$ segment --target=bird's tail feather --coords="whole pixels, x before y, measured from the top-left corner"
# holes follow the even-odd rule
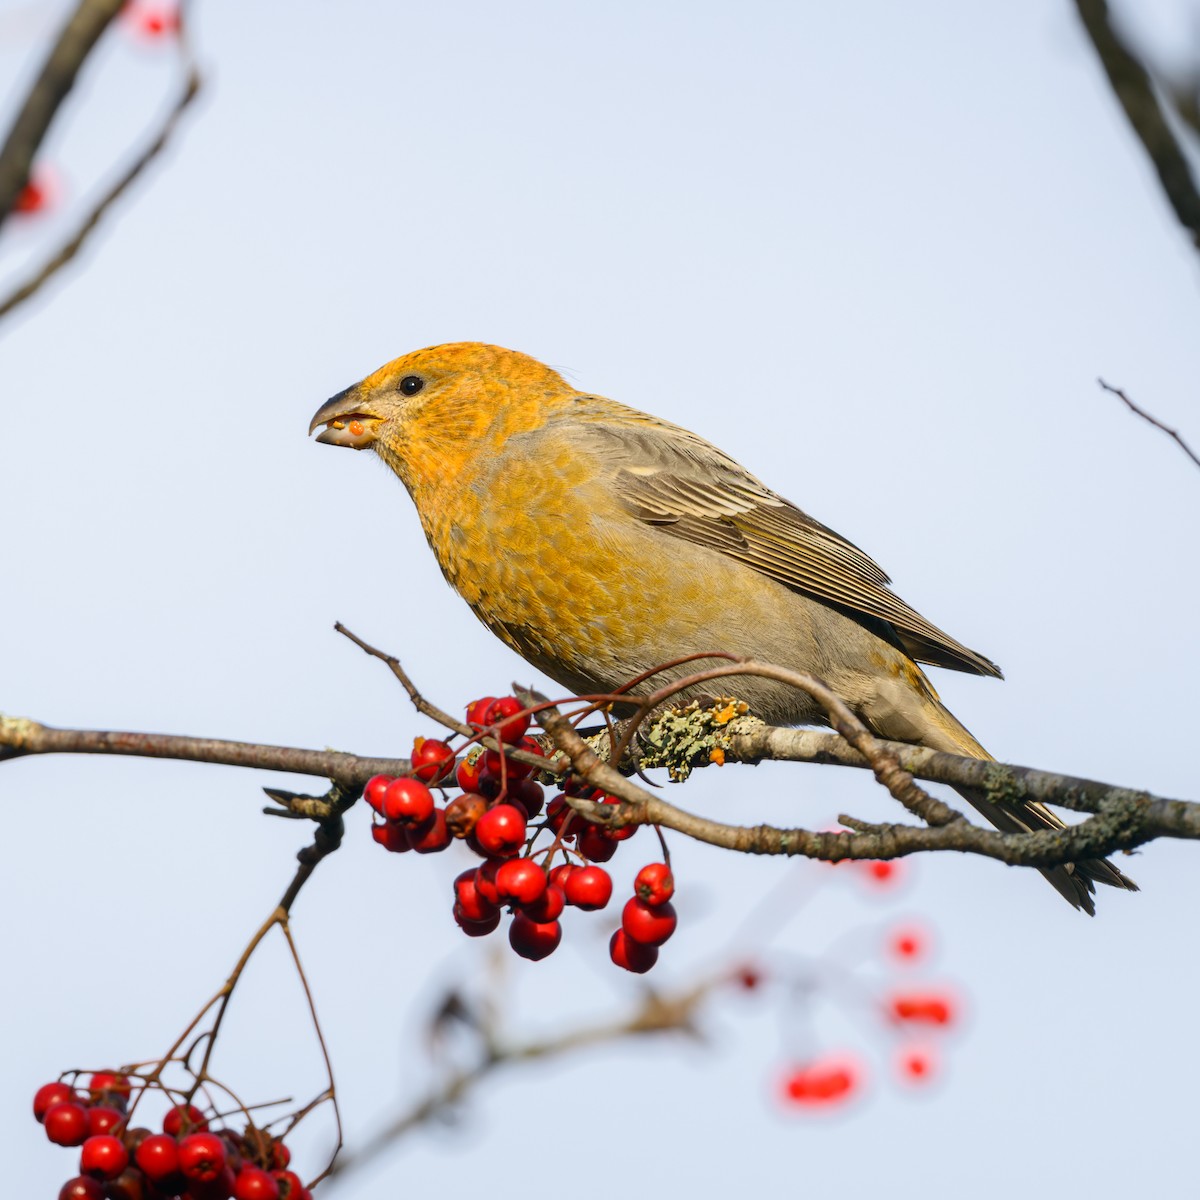
[[[1138,890],[1137,885],[1106,859],[1090,859],[1039,870],[1053,887],[1074,907],[1091,915],[1095,915],[1094,884],[1099,883],[1132,891]],[[1027,832],[1064,829],[1066,824],[1045,805],[1035,801],[993,801],[979,789],[958,785],[954,789],[990,823],[1002,832]],[[929,714],[932,728],[923,741],[930,748],[991,761],[992,757],[959,721],[939,703],[935,704],[935,710]]]

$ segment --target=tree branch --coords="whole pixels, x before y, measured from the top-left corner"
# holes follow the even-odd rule
[[[1102,389],[1117,396],[1133,413],[1154,427],[1165,433],[1175,441],[1196,466],[1200,466],[1200,459],[1182,437],[1177,430],[1169,427],[1132,401],[1122,389],[1110,385],[1102,378],[1097,380]]]

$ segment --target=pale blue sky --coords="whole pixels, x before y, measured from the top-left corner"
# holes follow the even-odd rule
[[[1199,471],[1095,385],[1100,374],[1200,442],[1197,263],[1116,109],[1068,4],[474,3],[195,6],[195,41],[209,84],[176,144],[74,269],[0,331],[0,497],[5,519],[0,710],[63,725],[157,730],[398,754],[427,731],[384,671],[331,632],[335,618],[401,656],[419,683],[448,708],[532,675],[445,589],[402,487],[374,461],[307,442],[308,418],[323,399],[404,350],[473,338],[529,351],[595,390],[693,428],[879,560],[907,601],[1006,669],[1006,683],[935,672],[946,702],[997,756],[1193,798]],[[781,1118],[768,1093],[782,1054],[778,1005],[730,1002],[713,1011],[711,1046],[615,1049],[497,1081],[478,1096],[470,1133],[421,1137],[338,1194],[516,1195],[518,1172],[584,1200],[673,1185],[701,1198],[785,1190],[865,1196],[1164,1195],[1196,1177],[1184,1127],[1193,1114],[1196,850],[1164,844],[1125,864],[1144,892],[1101,895],[1095,922],[1070,911],[1037,877],[977,861],[923,860],[892,907],[835,882],[780,937],[789,954],[818,955],[851,927],[919,914],[940,931],[932,980],[957,979],[970,993],[971,1025],[948,1051],[945,1083],[919,1102],[884,1084],[840,1122]],[[52,1196],[74,1157],[47,1145],[27,1114],[33,1088],[62,1069],[157,1054],[224,974],[285,883],[301,830],[259,817],[261,777],[222,768],[136,761],[41,759],[0,766],[4,810],[0,1124],[9,1131],[8,1192]],[[355,811],[345,849],[322,867],[297,906],[295,929],[330,1037],[352,1143],[422,1087],[421,1015],[439,979],[482,976],[489,949],[457,936],[448,913],[458,855],[412,862],[378,852]],[[114,34],[94,61],[47,148],[78,202],[170,91],[168,56]],[[736,821],[824,825],[839,811],[879,817],[894,810],[861,774],[809,768],[704,771],[671,799]],[[682,925],[655,978],[668,987],[720,952],[755,899],[796,867],[724,854],[675,839]],[[299,996],[268,954],[231,1023],[227,1075],[243,1092],[268,1098],[316,1079]],[[537,967],[511,960],[518,1032],[614,1013],[641,986],[604,962],[603,921],[575,921],[560,952]],[[10,109],[63,4],[0,6],[0,72]],[[1138,33],[1173,62],[1200,56],[1195,4],[1138,3]],[[63,218],[4,231],[0,272],[38,258]],[[839,1046],[853,1030],[830,1015],[822,1034]],[[620,887],[646,855],[617,859]]]

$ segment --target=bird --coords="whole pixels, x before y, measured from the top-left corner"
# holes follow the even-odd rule
[[[979,759],[992,757],[942,702],[918,663],[1002,679],[999,667],[930,623],[891,589],[889,576],[862,550],[766,486],[728,454],[681,426],[571,386],[561,374],[527,354],[474,341],[420,348],[390,362],[322,404],[309,425],[320,443],[375,452],[405,485],[443,575],[487,627],[529,663],[576,695],[607,694],[672,660],[712,652],[772,663],[815,676],[833,689],[875,736]],[[806,693],[774,680],[745,676],[736,682],[737,697],[769,725],[828,724],[824,710]],[[1093,916],[1095,882],[1136,891],[1136,885],[1107,860],[1093,859],[1041,871],[1071,905]],[[1027,800],[993,801],[975,789],[958,789],[991,824],[1005,832],[1062,829],[1063,822],[1043,804]],[[705,666],[692,660],[654,676],[655,688]]]

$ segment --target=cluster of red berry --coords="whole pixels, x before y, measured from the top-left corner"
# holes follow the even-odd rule
[[[637,825],[613,826],[590,821],[569,804],[572,796],[605,805],[620,801],[573,779],[546,805],[542,786],[530,778],[536,767],[500,751],[475,746],[461,761],[445,740],[419,738],[414,742],[411,776],[374,776],[363,791],[367,802],[383,820],[371,826],[374,840],[392,852],[438,853],[459,838],[484,861],[480,866],[463,871],[454,881],[454,920],[468,936],[485,936],[499,927],[503,908],[512,913],[508,940],[518,955],[536,961],[554,952],[563,937],[560,918],[567,905],[589,911],[606,908],[614,890],[610,874],[598,864],[611,860],[621,842],[636,834]],[[613,963],[641,974],[657,962],[658,948],[675,932],[674,883],[667,863],[654,863],[641,869],[609,946]],[[467,707],[467,724],[506,747],[542,756],[541,746],[528,735],[532,717],[515,696],[481,698]],[[442,807],[436,802],[432,788],[461,787],[461,793]],[[534,850],[536,839],[545,832],[551,844]]]
[[[121,16],[126,28],[140,38],[150,41],[177,33],[181,26],[179,5],[163,0],[128,0],[122,10]]]
[[[127,1127],[135,1083],[124,1073],[100,1072],[90,1075],[85,1091],[63,1081],[45,1084],[34,1095],[33,1112],[51,1142],[66,1147],[80,1147],[80,1174],[63,1185],[58,1200],[311,1200],[312,1194],[289,1166],[290,1154],[284,1143],[249,1123],[241,1134],[228,1127],[209,1131],[209,1118],[192,1104],[176,1104],[164,1115],[161,1134],[144,1127]],[[140,1093],[151,1089],[151,1085],[138,1083]]]

